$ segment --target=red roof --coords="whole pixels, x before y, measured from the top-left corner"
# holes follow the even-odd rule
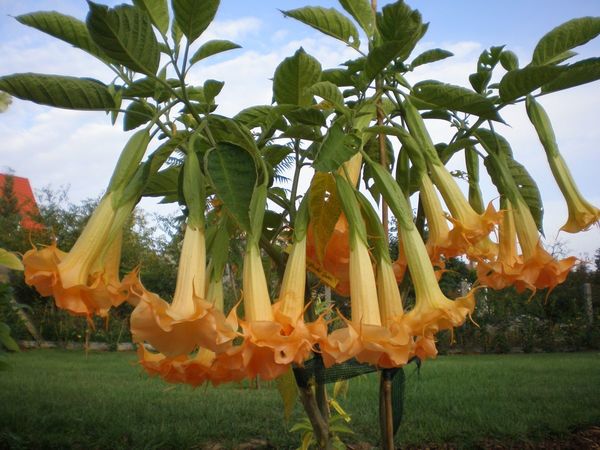
[[[21,216],[21,226],[28,230],[42,230],[44,226],[31,218],[39,214],[39,210],[30,184],[27,178],[4,174],[0,174],[0,194],[1,196],[7,179],[11,178],[13,182],[13,192],[17,202],[18,211]]]

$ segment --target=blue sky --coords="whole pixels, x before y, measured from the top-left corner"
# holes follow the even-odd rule
[[[16,100],[9,110],[0,116],[0,172],[10,168],[20,175],[30,178],[34,187],[69,185],[72,201],[98,196],[105,187],[116,159],[128,135],[122,132],[120,123],[113,127],[103,113],[57,110]],[[333,67],[354,56],[353,52],[338,42],[292,20],[283,18],[278,9],[292,9],[309,4],[329,7],[336,6],[338,2],[320,0],[307,3],[301,0],[267,1],[223,0],[215,21],[203,39],[229,39],[241,44],[244,48],[209,60],[192,72],[192,81],[199,83],[208,78],[224,80],[227,84],[218,99],[220,114],[231,115],[252,104],[268,104],[271,100],[270,79],[277,64],[301,46],[320,60],[325,68]],[[523,66],[528,62],[537,40],[554,26],[575,17],[600,14],[600,2],[595,0],[555,1],[445,1],[422,0],[407,2],[419,10],[431,27],[416,52],[436,47],[445,48],[454,52],[456,57],[418,69],[412,75],[411,81],[432,78],[455,84],[468,85],[467,75],[473,71],[480,52],[489,46],[505,44],[518,55]],[[94,77],[107,82],[112,79],[112,72],[93,59],[61,42],[18,23],[11,16],[38,10],[57,10],[84,20],[88,5],[82,0],[0,0],[0,74],[29,71]],[[540,99],[553,121],[560,147],[580,185],[581,190],[595,205],[600,205],[600,189],[596,178],[600,164],[600,130],[597,124],[600,81]],[[542,150],[521,105],[507,110],[502,115],[511,126],[498,129],[512,144],[517,157],[529,168],[540,187],[546,209],[545,225],[548,242],[555,241],[558,229],[566,220],[566,206],[551,176]],[[577,255],[592,254],[600,245],[600,231],[595,227],[588,232],[574,236],[562,233],[557,236]],[[581,57],[600,56],[600,37],[577,50]],[[436,120],[430,129],[437,140],[442,140],[450,130]],[[498,195],[486,184],[485,193],[490,200]],[[145,201],[144,206],[150,211],[158,210],[152,202]]]

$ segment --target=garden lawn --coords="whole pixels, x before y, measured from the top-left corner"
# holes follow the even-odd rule
[[[89,353],[54,350],[35,350],[9,355],[10,371],[0,373],[0,447],[25,448],[201,448],[204,444],[219,443],[229,448],[256,439],[265,440],[278,449],[298,447],[300,434],[287,432],[302,416],[299,404],[288,422],[284,422],[282,402],[273,383],[261,383],[260,390],[238,385],[227,385],[216,388],[205,386],[195,389],[185,386],[171,385],[147,376],[136,364],[135,353]],[[573,353],[569,354],[549,354],[446,356],[424,363],[419,376],[413,364],[406,369],[406,398],[404,419],[397,437],[398,444],[454,443],[458,446],[471,446],[491,439],[509,443],[559,438],[577,429],[600,424],[600,353]],[[339,401],[352,418],[349,425],[356,433],[346,441],[376,443],[378,438],[378,381],[376,373],[351,380],[348,396]]]

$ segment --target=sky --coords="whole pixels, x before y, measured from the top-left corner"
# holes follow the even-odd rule
[[[0,172],[11,170],[17,175],[29,178],[34,188],[69,186],[69,198],[75,202],[100,195],[105,188],[119,153],[132,132],[124,133],[119,120],[114,127],[103,112],[84,112],[55,109],[15,99],[10,108],[0,116]],[[217,113],[231,116],[243,108],[258,104],[270,104],[272,96],[270,80],[278,63],[301,47],[321,61],[323,68],[333,68],[357,54],[339,42],[293,20],[284,18],[280,11],[310,5],[337,7],[336,1],[314,0],[309,4],[303,0],[257,1],[222,0],[216,19],[196,45],[210,39],[229,39],[244,47],[204,61],[192,70],[189,81],[200,84],[209,78],[225,81],[225,87],[217,99]],[[411,82],[428,79],[468,86],[468,74],[474,71],[479,53],[492,45],[504,45],[517,54],[522,65],[528,64],[537,41],[552,28],[572,18],[586,16],[600,16],[600,2],[595,0],[547,1],[500,1],[457,0],[451,1],[409,0],[408,5],[420,10],[425,21],[431,23],[427,33],[413,54],[436,47],[452,51],[455,56],[446,60],[418,68],[409,76]],[[82,0],[0,0],[0,76],[22,71],[92,77],[108,83],[112,80],[112,72],[92,57],[60,41],[18,23],[13,16],[40,10],[55,10],[85,20],[88,5]],[[586,198],[596,205],[600,205],[600,189],[597,177],[600,172],[600,132],[598,108],[600,101],[600,81],[543,97],[539,100],[550,115],[560,148]],[[598,227],[576,235],[557,232],[567,218],[566,205],[552,177],[542,148],[521,104],[504,110],[502,115],[509,126],[499,125],[496,130],[508,139],[518,160],[528,168],[540,188],[545,208],[544,227],[548,245],[558,239],[576,256],[591,257],[600,244],[600,231]],[[600,56],[600,38],[576,49],[580,58]],[[441,121],[430,121],[434,141],[441,141],[452,131]],[[157,206],[155,200],[143,200],[142,205],[147,211],[165,213],[175,211],[173,206]],[[489,201],[498,196],[484,177],[484,195]],[[460,168],[459,162],[451,160],[451,168]],[[122,2],[105,1],[109,6]]]

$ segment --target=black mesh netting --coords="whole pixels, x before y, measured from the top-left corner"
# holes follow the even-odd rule
[[[327,384],[349,379],[357,376],[374,372],[381,371],[384,378],[392,381],[392,402],[394,435],[400,425],[403,413],[405,381],[405,376],[403,368],[385,369],[380,369],[368,364],[360,363],[354,359],[326,368],[320,355],[317,355],[304,363],[304,367],[297,367],[293,369],[296,381],[300,387],[304,387],[308,386],[312,378],[317,384]],[[414,357],[409,363],[414,361],[420,368],[420,360]]]

